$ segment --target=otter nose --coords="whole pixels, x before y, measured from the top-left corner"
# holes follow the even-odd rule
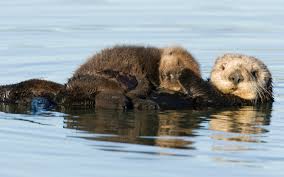
[[[235,84],[236,85],[243,81],[244,79],[240,71],[237,71],[233,73],[229,76],[229,80]]]

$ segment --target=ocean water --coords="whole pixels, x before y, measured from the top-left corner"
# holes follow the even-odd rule
[[[172,45],[180,45],[188,49],[200,63],[203,77],[207,78],[216,58],[225,53],[242,53],[255,56],[265,62],[273,74],[275,101],[272,107],[260,108],[248,107],[201,111],[193,110],[150,112],[125,112],[105,110],[68,110],[36,113],[17,107],[0,106],[0,177],[59,177],[63,176],[74,177],[110,177],[115,176],[122,177],[155,176],[168,177],[197,176],[202,177],[215,176],[284,177],[283,169],[284,161],[284,90],[284,2],[280,0],[241,0],[237,1],[229,0],[210,1],[176,0],[137,1],[123,0],[13,0],[14,1],[0,1],[0,84],[10,84],[33,78],[40,78],[65,83],[77,67],[89,57],[103,48],[119,44],[130,44],[149,45],[161,47]]]

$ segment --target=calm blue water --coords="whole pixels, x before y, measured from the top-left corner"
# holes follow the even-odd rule
[[[256,109],[251,107],[232,109],[200,111],[130,112],[79,110],[62,110],[58,112],[48,112],[33,114],[23,108],[0,106],[0,177],[60,177],[64,176],[73,177],[108,177],[117,176],[122,177],[151,176],[172,177],[193,176],[206,177],[210,176],[251,177],[279,177],[284,176],[283,168],[284,164],[284,90],[284,0],[241,0],[237,1],[229,0],[210,1],[202,0],[197,1],[189,0],[150,0],[137,1],[123,0],[13,0],[15,1],[0,1],[0,84],[9,84],[32,78],[42,78],[63,83],[70,77],[76,68],[89,56],[103,48],[125,43],[132,44],[152,45],[160,47],[176,44],[186,47],[200,62],[204,79],[208,76],[216,57],[226,52],[236,52],[255,56],[261,59],[267,64],[273,75],[276,101],[271,108]]]

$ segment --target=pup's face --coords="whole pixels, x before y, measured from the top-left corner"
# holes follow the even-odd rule
[[[191,54],[186,50],[181,47],[169,47],[167,48],[163,48],[162,51],[159,70],[160,80],[160,87],[165,88],[169,90],[176,91],[181,91],[184,89],[183,88],[179,82],[179,76],[182,70],[186,68],[189,69],[198,76],[200,76],[200,72],[198,63],[195,60]]]

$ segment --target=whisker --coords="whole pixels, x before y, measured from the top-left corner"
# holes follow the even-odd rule
[[[258,99],[256,99],[256,103],[258,100],[262,103],[263,103],[265,95],[264,94],[262,90],[262,89],[261,85],[260,85],[256,83],[255,82],[254,86],[256,90],[257,96],[258,94]]]
[[[262,103],[268,100],[273,99],[273,94],[271,90],[268,89],[272,89],[270,87],[268,88],[265,87],[263,82],[259,82],[258,80],[257,84],[258,82],[258,88],[259,88],[261,93],[263,96],[263,98]]]

